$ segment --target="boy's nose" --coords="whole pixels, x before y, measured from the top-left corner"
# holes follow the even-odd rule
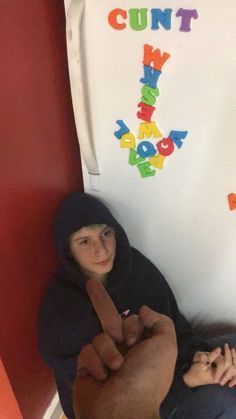
[[[97,241],[94,245],[94,250],[95,254],[106,254],[107,250],[104,244],[100,239],[99,241]]]

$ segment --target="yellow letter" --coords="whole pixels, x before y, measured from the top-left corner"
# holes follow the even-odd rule
[[[164,166],[165,156],[164,156],[160,154],[150,157],[149,161],[151,165],[152,166],[156,168],[163,169]]]
[[[130,132],[125,134],[121,137],[120,144],[120,146],[123,148],[132,148],[134,149],[136,144],[135,140],[135,136]]]
[[[141,123],[139,128],[138,139],[150,138],[152,135],[154,138],[158,138],[162,137],[162,133],[159,130],[155,122],[147,123],[143,122],[145,123]]]

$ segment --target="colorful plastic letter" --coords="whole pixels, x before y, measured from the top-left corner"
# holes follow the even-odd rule
[[[176,15],[177,17],[181,16],[182,18],[181,26],[180,27],[180,31],[187,32],[191,31],[191,26],[190,26],[192,17],[194,19],[198,19],[198,13],[196,9],[191,10],[187,9],[180,8],[177,12]]]
[[[142,157],[141,157],[137,154],[136,150],[135,150],[131,148],[130,150],[129,159],[129,163],[132,167],[133,166],[137,165],[145,161],[146,160]]]
[[[162,154],[157,154],[157,155],[150,157],[149,161],[151,165],[152,166],[159,169],[163,169],[164,166],[165,156],[161,155]]]
[[[162,140],[157,143],[157,148],[160,154],[164,156],[168,156],[172,154],[174,151],[174,145],[173,141],[169,138],[163,138]]]
[[[157,86],[157,84],[161,71],[157,70],[150,66],[145,66],[144,64],[144,77],[140,79],[140,82],[155,89]]]
[[[111,26],[112,27],[117,30],[122,30],[126,28],[126,23],[119,23],[117,19],[119,15],[125,19],[127,19],[127,14],[126,10],[120,9],[121,8],[116,8],[110,12],[108,17],[108,21]]]
[[[159,130],[155,122],[147,123],[143,122],[145,123],[141,123],[139,128],[138,139],[151,138],[151,137],[158,138],[162,137],[162,133]]]
[[[169,135],[169,138],[175,143],[178,148],[181,148],[183,144],[183,141],[186,137],[188,133],[188,131],[171,131]]]
[[[139,31],[144,30],[147,26],[147,14],[148,10],[147,8],[143,8],[139,9],[135,8],[136,9],[131,9],[129,10],[130,20],[130,24],[131,28],[137,31]]]
[[[147,44],[145,44],[144,47],[144,59],[143,64],[147,66],[150,66],[152,62],[153,63],[153,67],[157,70],[161,70],[164,64],[170,56],[170,54],[165,52],[162,55],[159,49],[153,50],[154,49],[151,45]]]
[[[156,97],[159,96],[159,90],[158,88],[154,89],[146,85],[144,86],[143,87],[141,91],[142,93],[141,101],[151,106],[155,104],[156,100]]]
[[[123,148],[135,148],[136,143],[135,140],[135,136],[130,132],[126,134],[125,134],[121,137],[120,146]]]
[[[156,149],[151,142],[147,141],[144,141],[140,142],[137,148],[137,151],[140,156],[144,158],[148,158],[155,155],[156,153]]]
[[[151,122],[151,119],[152,115],[156,108],[152,106],[146,104],[142,102],[141,102],[137,105],[142,109],[136,113],[138,118],[147,122]]]
[[[114,132],[114,136],[115,135],[117,139],[121,139],[122,136],[127,133],[131,131],[130,130],[125,124],[123,121],[124,120],[117,120],[116,122],[120,127],[120,129],[119,130]]]
[[[230,210],[236,210],[236,194],[232,193],[228,195],[228,198]]]
[[[152,24],[151,28],[152,30],[156,30],[160,28],[159,23],[167,30],[170,30],[171,28],[171,19],[172,9],[165,9],[164,11],[160,9],[151,9],[152,17]]]
[[[156,170],[154,168],[153,171],[150,167],[150,163],[149,162],[145,162],[140,164],[139,163],[138,168],[142,178],[153,176],[156,174]]]

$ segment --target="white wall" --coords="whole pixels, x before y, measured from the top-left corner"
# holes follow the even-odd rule
[[[84,71],[86,75],[92,126],[95,147],[101,173],[101,191],[94,194],[105,200],[127,230],[132,244],[145,253],[163,272],[174,290],[181,309],[195,325],[210,324],[224,322],[236,325],[235,283],[236,265],[236,211],[229,211],[227,195],[236,191],[235,93],[236,60],[235,55],[236,34],[235,27],[236,5],[235,0],[227,0],[224,4],[219,0],[171,0],[167,1],[105,0],[101,3],[95,0],[87,0],[83,35],[85,44]],[[183,146],[166,159],[165,167],[153,177],[142,179],[137,169],[128,165],[128,150],[119,148],[119,142],[113,134],[117,127],[115,121],[122,118],[136,135],[141,121],[136,118],[137,105],[140,100],[142,84],[138,81],[142,77],[143,46],[146,42],[169,53],[171,57],[165,65],[159,82],[160,94],[156,104],[157,108],[153,118],[165,137],[173,129],[188,130],[188,136]],[[157,31],[148,28],[139,32],[128,28],[121,31],[114,30],[107,22],[108,12],[117,7],[128,10],[133,7],[162,8],[169,7],[173,9],[173,16],[179,8],[197,9],[200,18],[192,22],[192,32],[180,32],[178,19],[173,17],[172,29],[168,31],[162,28]],[[91,192],[87,171],[84,166],[84,178],[86,191]]]

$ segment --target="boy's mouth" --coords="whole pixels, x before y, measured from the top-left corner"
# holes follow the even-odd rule
[[[107,258],[109,259],[106,259],[100,262],[96,262],[95,264],[100,266],[104,266],[108,264],[109,263],[111,258]]]

